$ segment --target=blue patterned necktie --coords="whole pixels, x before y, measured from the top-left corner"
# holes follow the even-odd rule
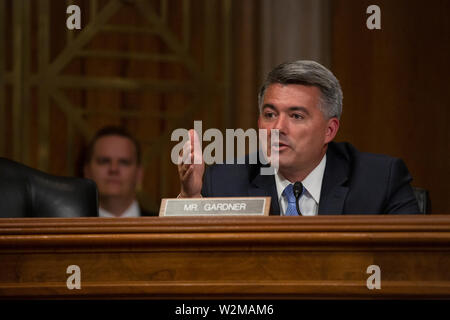
[[[288,201],[288,205],[285,214],[287,216],[297,216],[299,215],[297,211],[296,204],[296,199],[293,190],[293,184],[289,184],[284,190],[282,194]]]

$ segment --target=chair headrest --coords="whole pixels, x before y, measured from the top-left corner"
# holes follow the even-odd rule
[[[51,175],[5,158],[0,158],[0,217],[81,217],[98,216],[98,193],[96,185],[92,180],[80,178],[62,177]]]

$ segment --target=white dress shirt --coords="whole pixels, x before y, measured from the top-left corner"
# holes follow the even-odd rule
[[[311,216],[318,215],[318,210],[321,191],[323,177],[326,164],[326,153],[320,162],[302,182],[304,190],[303,194],[299,199],[299,208],[303,216]],[[280,215],[285,215],[288,204],[287,199],[282,194],[285,188],[290,184],[295,183],[295,181],[291,182],[285,178],[277,171],[275,175],[275,179],[278,198],[280,206]]]
[[[117,217],[121,218],[140,217],[141,215],[140,209],[137,201],[135,199],[132,203],[122,215],[121,215]],[[115,218],[116,216],[108,211],[100,207],[99,210],[99,217]]]

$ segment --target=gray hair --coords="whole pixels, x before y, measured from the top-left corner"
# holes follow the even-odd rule
[[[270,84],[278,83],[283,85],[296,84],[308,86],[315,86],[319,88],[321,93],[319,108],[327,119],[334,117],[340,118],[342,111],[342,106],[343,94],[339,82],[332,72],[320,64],[314,61],[304,60],[298,60],[298,61],[282,63],[273,69],[268,75],[259,92],[258,99],[259,111],[262,113],[263,102],[266,89]]]

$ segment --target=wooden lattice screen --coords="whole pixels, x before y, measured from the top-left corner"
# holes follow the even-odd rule
[[[50,0],[0,0],[0,126],[3,130],[0,140],[0,155],[16,160],[41,170],[60,175],[77,175],[80,171],[79,157],[89,137],[99,128],[108,124],[121,124],[127,127],[142,144],[145,176],[140,197],[145,207],[156,211],[161,197],[176,195],[178,188],[176,168],[170,161],[170,151],[174,143],[170,141],[170,134],[176,127],[190,128],[195,119],[202,119],[205,127],[226,128],[230,123],[230,105],[231,0],[217,0],[86,0],[72,1]],[[66,7],[72,3],[81,7],[82,29],[71,31],[66,28]]]

